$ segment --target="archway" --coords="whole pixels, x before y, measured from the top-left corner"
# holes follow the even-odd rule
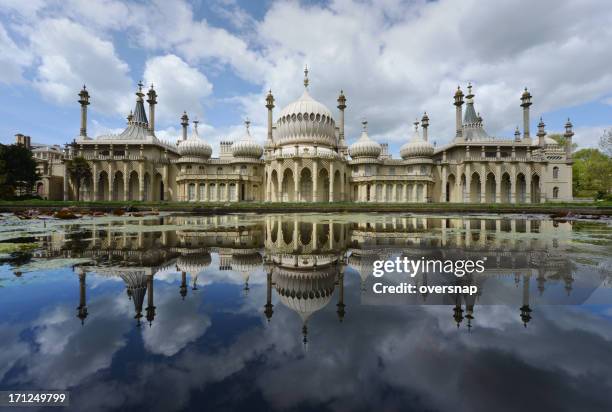
[[[358,188],[358,186],[353,186],[353,193],[352,200],[355,201],[361,201],[361,199],[359,199]]]
[[[376,190],[374,202],[381,202],[383,198],[383,191],[382,184],[376,184]]]
[[[539,175],[535,174],[532,176],[531,183],[531,202],[534,203],[540,203],[541,199],[540,184],[540,179]]]
[[[455,196],[455,190],[456,180],[454,175],[450,174],[447,179],[446,194],[446,202],[452,202],[456,201]]]
[[[320,169],[317,183],[318,189],[318,200],[321,202],[329,202],[329,186],[330,184],[329,179],[329,175],[327,169]]]
[[[417,186],[416,193],[416,198],[415,200],[419,202],[427,200],[425,198],[424,200],[423,186],[422,184],[418,184]]]
[[[330,201],[343,201],[342,184],[342,176],[339,170],[336,170],[334,174],[333,188],[332,189],[331,197]]]
[[[511,184],[510,177],[508,173],[504,173],[502,176],[501,183],[501,202],[504,203],[510,203],[511,201]]]
[[[519,174],[518,174],[516,178],[515,191],[516,202],[521,203],[525,203],[526,201],[526,181],[525,176],[521,173]]]
[[[117,201],[118,200],[123,200],[125,199],[124,195],[125,193],[124,182],[124,177],[122,172],[118,171],[115,174],[113,184],[113,200]]]
[[[150,174],[145,172],[144,177],[144,201],[150,201],[151,199],[151,181]]]
[[[481,195],[481,186],[480,177],[477,173],[473,173],[471,177],[470,184],[470,202],[473,203],[480,203]]]
[[[278,178],[278,174],[276,170],[274,170],[271,175],[271,193],[270,195],[271,199],[269,199],[273,202],[278,202],[279,200],[279,195],[278,191],[279,187]]]
[[[152,200],[163,200],[163,181],[162,177],[160,173],[155,173],[153,180],[153,191]]]
[[[211,183],[208,187],[209,187],[208,200],[214,202],[218,200],[217,193],[217,187],[215,183]]]
[[[495,175],[492,173],[488,173],[486,177],[485,188],[485,199],[486,203],[496,203],[496,194],[497,184]]]
[[[402,184],[398,184],[397,187],[396,197],[394,200],[394,202],[403,202],[404,200],[404,185]]]
[[[237,201],[237,187],[235,183],[230,183],[229,186],[229,193],[227,201],[233,202]]]
[[[128,200],[132,201],[137,200],[139,200],[139,183],[138,174],[136,171],[132,171],[129,176],[128,187]]]
[[[393,200],[393,189],[391,184],[386,184],[385,187],[385,193],[384,198],[386,202],[392,202]]]
[[[290,169],[286,169],[283,174],[283,177],[281,187],[282,202],[296,202],[295,193],[295,186],[293,173]]]
[[[98,195],[97,193],[98,200],[104,201],[109,200],[109,182],[108,175],[106,171],[102,171],[99,175],[98,186]]]
[[[187,187],[187,200],[190,201],[195,201],[196,199],[196,187],[195,183],[189,183]]]
[[[313,181],[311,171],[307,168],[302,168],[300,175],[300,189],[299,187],[300,195],[300,201],[305,202],[313,202]]]

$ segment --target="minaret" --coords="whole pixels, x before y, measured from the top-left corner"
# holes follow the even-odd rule
[[[146,309],[146,314],[147,312],[146,318],[148,321],[150,327],[155,317],[155,311],[156,307],[154,305],[154,300],[153,279],[153,275],[147,275],[147,293],[148,305]]]
[[[565,131],[564,136],[566,140],[566,159],[570,160],[572,157],[572,138],[574,134],[573,130],[573,126],[569,118],[568,119],[565,125]]]
[[[530,134],[530,119],[529,108],[532,104],[531,100],[532,96],[528,91],[526,86],[524,90],[521,97],[521,106],[523,109],[523,137],[528,145],[531,141]]]
[[[463,93],[460,88],[460,86],[458,86],[454,96],[454,104],[456,107],[456,139],[461,141],[462,137],[462,106],[464,103],[463,97]]]
[[[515,138],[515,142],[519,142],[521,141],[519,127],[517,126],[515,130],[514,136]]]
[[[272,293],[272,270],[270,267],[267,271],[266,295],[266,303],[264,313],[266,317],[269,323],[274,312],[273,309],[273,304],[271,303]]]
[[[268,109],[267,132],[267,139],[265,145],[266,149],[272,149],[274,144],[273,141],[273,108],[275,107],[274,102],[274,98],[270,89],[268,94],[266,97],[266,106],[264,106]]]
[[[532,319],[530,314],[532,311],[529,305],[529,292],[530,276],[523,275],[523,304],[520,309],[521,313],[520,316],[523,323],[525,327],[527,327],[527,323]]]
[[[343,321],[345,314],[344,293],[344,264],[339,262],[340,268],[338,278],[339,291],[337,309],[337,313],[339,322]]]
[[[189,119],[185,111],[181,117],[182,133],[182,141],[187,140],[187,128],[189,123]]]
[[[184,271],[181,272],[181,277],[180,294],[183,300],[184,300],[187,293],[187,287],[186,276],[186,272]]]
[[[147,101],[149,104],[149,135],[155,135],[155,106],[157,103],[157,93],[155,92],[153,84],[151,84],[150,88],[147,94],[148,98]]]
[[[540,121],[538,124],[538,134],[537,132],[538,140],[538,144],[541,148],[545,146],[545,135],[546,137],[545,125],[542,119],[542,117],[540,117]]]
[[[84,84],[82,90],[78,93],[79,98],[78,102],[80,103],[81,107],[81,118],[80,137],[87,137],[87,106],[90,104],[89,99],[90,97],[85,85]]]
[[[77,308],[77,316],[81,321],[82,326],[85,320],[88,315],[88,312],[86,302],[86,270],[81,270],[79,274],[80,297],[79,301],[79,305]]]
[[[421,126],[423,130],[423,139],[426,143],[428,140],[428,134],[429,118],[426,112],[424,112],[424,114],[421,120]]]
[[[339,126],[339,140],[338,144],[340,153],[345,153],[347,148],[345,140],[345,126],[344,128],[345,120],[344,111],[347,106],[346,103],[346,98],[344,94],[342,89],[339,96],[337,100],[338,106],[337,106],[340,112],[339,121],[340,121]]]

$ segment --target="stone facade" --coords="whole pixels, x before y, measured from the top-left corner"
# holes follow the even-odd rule
[[[80,155],[89,161],[93,175],[82,184],[79,198],[83,200],[223,202],[374,202],[531,203],[572,200],[572,170],[571,147],[573,132],[569,119],[565,127],[566,146],[561,146],[554,140],[546,137],[545,124],[540,120],[537,135],[532,139],[529,128],[530,94],[526,89],[521,97],[524,130],[507,139],[490,136],[484,129],[483,120],[474,108],[474,95],[471,84],[465,97],[459,87],[454,96],[456,115],[456,134],[449,144],[436,148],[428,140],[429,116],[425,113],[420,121],[415,122],[412,137],[401,147],[399,159],[389,156],[387,144],[380,144],[369,137],[366,123],[358,140],[349,147],[344,136],[344,112],[347,100],[342,91],[338,98],[338,124],[327,107],[310,96],[306,69],[303,96],[283,109],[274,121],[274,98],[271,92],[265,97],[268,114],[267,137],[263,147],[251,138],[248,120],[243,138],[221,143],[218,157],[212,157],[212,147],[199,136],[196,121],[188,137],[189,119],[185,112],[181,118],[182,134],[176,143],[164,142],[156,137],[154,124],[157,95],[152,85],[147,93],[148,117],[145,111],[142,84],[138,87],[135,110],[129,114],[126,128],[121,134],[87,137],[87,109],[90,95],[85,88],[79,93],[81,108],[81,132],[63,154],[64,160]],[[75,186],[57,161],[49,175],[41,181],[41,192],[51,199],[76,199]],[[63,183],[62,194],[50,187]]]

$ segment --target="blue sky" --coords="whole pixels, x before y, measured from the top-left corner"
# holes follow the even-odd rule
[[[349,144],[358,137],[360,120],[368,119],[370,135],[381,142],[389,142],[393,153],[410,137],[412,122],[426,110],[430,118],[430,137],[440,145],[453,137],[454,121],[452,95],[457,85],[474,84],[476,107],[482,114],[488,133],[509,137],[521,122],[520,95],[526,85],[533,95],[532,130],[542,114],[549,132],[560,131],[569,116],[576,127],[576,142],[581,146],[595,146],[604,129],[612,127],[612,52],[612,5],[598,1],[494,1],[485,6],[475,0],[434,2],[393,0],[369,1],[342,0],[327,2],[210,0],[193,2],[177,1],[60,0],[0,1],[0,142],[13,142],[15,132],[29,135],[37,142],[64,144],[78,134],[79,125],[77,93],[84,82],[91,92],[89,135],[94,135],[122,130],[139,80],[155,83],[159,96],[157,130],[160,137],[174,141],[179,133],[179,118],[183,110],[201,120],[201,135],[216,147],[219,141],[241,137],[245,117],[253,120],[252,132],[257,139],[264,140],[266,112],[263,100],[270,87],[277,101],[276,112],[301,94],[304,63],[311,68],[311,94],[334,112],[338,93],[343,88],[348,99],[347,130]]]

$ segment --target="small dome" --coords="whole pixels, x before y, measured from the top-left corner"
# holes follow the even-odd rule
[[[419,133],[418,128],[418,122],[415,122],[414,134],[411,140],[403,145],[400,149],[400,154],[403,160],[412,157],[427,157],[433,155],[434,151],[434,148],[432,144],[422,139]]]
[[[249,127],[250,127],[250,121],[247,119],[245,122],[246,130],[246,134],[240,139],[233,143],[232,148],[232,153],[234,157],[260,158],[263,153],[263,147],[251,138]]]
[[[241,253],[232,255],[232,268],[240,272],[251,273],[255,271],[262,263],[262,256],[257,252],[250,253]]]
[[[194,124],[193,132],[186,140],[182,140],[178,142],[178,151],[181,156],[189,156],[198,157],[206,159],[210,158],[212,154],[212,148],[210,144],[209,144],[199,137],[197,126],[199,122],[197,120],[193,122]]]
[[[202,253],[200,254],[186,255],[179,257],[176,263],[177,270],[188,273],[192,275],[196,275],[203,271],[207,267],[211,264],[211,255],[208,253]]]
[[[349,153],[352,158],[367,157],[378,158],[382,150],[381,145],[370,138],[367,133],[367,123],[368,122],[364,121],[362,134],[358,140],[350,146]]]

